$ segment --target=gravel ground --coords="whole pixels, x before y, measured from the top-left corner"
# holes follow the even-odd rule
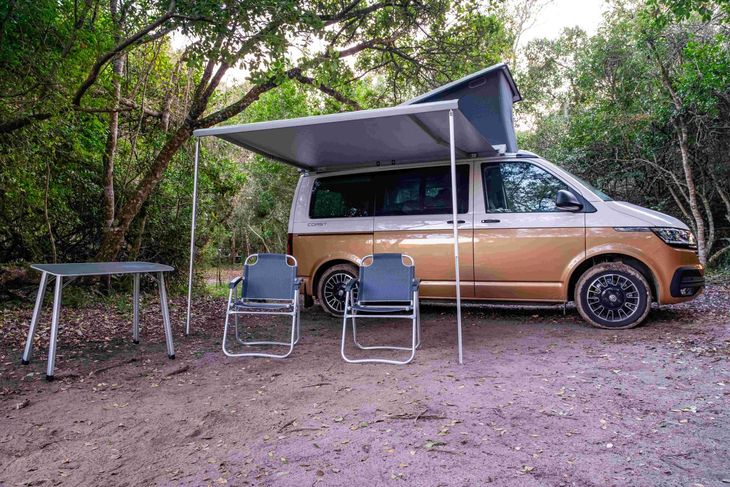
[[[35,356],[29,366],[19,366],[20,349],[31,311],[27,306],[0,311],[0,485],[328,485],[583,486],[712,486],[730,484],[730,320],[728,284],[716,283],[698,301],[654,310],[645,326],[615,333],[586,326],[574,310],[513,310],[474,308],[464,312],[465,365],[456,364],[454,308],[423,306],[423,345],[410,366],[346,365],[339,356],[340,323],[314,308],[302,313],[302,340],[288,360],[228,359],[219,351],[224,301],[200,299],[192,337],[183,338],[184,300],[173,300],[171,310],[175,331],[177,360],[166,359],[157,301],[145,302],[141,345],[131,345],[130,314],[102,306],[64,310],[55,383],[45,383],[43,376],[49,312],[45,312]],[[362,339],[406,340],[406,329],[387,323],[374,323],[361,331]]]

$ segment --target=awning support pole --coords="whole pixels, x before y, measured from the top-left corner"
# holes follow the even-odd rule
[[[450,155],[451,165],[452,206],[452,217],[454,244],[454,253],[456,288],[457,312],[457,327],[459,364],[463,364],[462,329],[461,304],[460,279],[459,252],[458,221],[457,190],[456,167],[454,129],[454,119],[453,110],[449,109],[449,116]]]
[[[196,140],[195,147],[193,192],[192,215],[190,247],[190,254],[187,303],[187,311],[185,333],[187,337],[190,333],[191,308],[192,300],[193,270],[194,267],[195,249],[195,235],[196,227],[197,205],[198,177],[199,159],[200,139],[199,136]]]

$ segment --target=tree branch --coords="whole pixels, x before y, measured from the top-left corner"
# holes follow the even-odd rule
[[[364,8],[356,10],[353,10],[357,5],[361,3],[361,0],[355,0],[349,4],[340,12],[334,15],[320,15],[319,18],[323,21],[325,26],[329,26],[342,21],[365,16],[382,8],[394,5],[394,2],[379,2]]]
[[[172,18],[176,5],[176,0],[171,0],[168,8],[164,14],[156,20],[141,29],[131,36],[118,43],[115,47],[100,56],[94,64],[91,69],[85,80],[77,90],[72,101],[74,105],[79,106],[82,98],[86,92],[96,81],[103,67],[113,58],[118,54],[131,45],[139,41],[148,34]]]
[[[293,77],[298,81],[303,84],[311,85],[320,91],[342,103],[351,107],[357,110],[362,110],[361,106],[356,101],[349,98],[337,90],[322,83],[318,83],[312,78],[305,76],[300,72],[296,72]]]
[[[240,100],[201,119],[194,123],[195,127],[205,128],[220,123],[236,115],[244,110],[262,94],[274,88],[280,84],[282,78],[271,77],[266,81],[250,89]],[[312,67],[328,59],[336,59],[350,56],[385,41],[378,38],[363,42],[350,48],[334,53],[334,56],[328,56],[324,53],[317,56],[310,60],[306,60],[298,67],[292,68],[283,74],[283,78],[287,78],[292,79],[301,74],[302,70]]]

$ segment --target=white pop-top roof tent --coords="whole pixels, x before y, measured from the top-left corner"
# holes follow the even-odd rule
[[[456,158],[482,157],[517,151],[512,115],[512,104],[521,98],[506,64],[498,64],[436,89],[395,107],[238,125],[199,129],[194,132],[196,139],[192,225],[191,232],[189,281],[186,328],[186,335],[190,330],[193,265],[195,253],[194,245],[197,205],[197,185],[200,137],[214,136],[272,159],[312,172],[320,172],[385,165],[423,163],[446,159],[451,160],[452,199],[459,363],[462,363],[461,310],[455,170]]]

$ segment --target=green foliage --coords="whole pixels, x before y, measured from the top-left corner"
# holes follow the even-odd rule
[[[518,73],[518,82],[526,102],[517,105],[518,120],[528,129],[519,135],[523,147],[535,151],[585,178],[617,199],[626,200],[672,214],[694,226],[686,198],[687,184],[678,149],[675,122],[679,116],[687,121],[694,179],[700,196],[710,250],[709,255],[725,247],[730,233],[730,207],[726,203],[730,179],[727,165],[730,113],[730,53],[725,2],[701,2],[650,1],[636,9],[617,4],[607,13],[597,34],[591,37],[576,29],[568,29],[556,40],[538,40],[529,44],[525,53],[526,67]],[[662,67],[666,69],[672,93],[663,80]],[[714,14],[708,18],[705,9],[710,9]]]

